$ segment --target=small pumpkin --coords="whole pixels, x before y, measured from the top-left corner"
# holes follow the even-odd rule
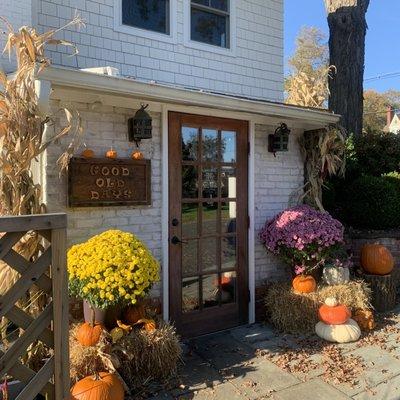
[[[144,157],[143,153],[137,150],[136,149],[133,153],[132,151],[131,157],[132,159],[137,160],[142,160]]]
[[[136,304],[128,307],[125,312],[124,319],[128,324],[133,325],[137,323],[140,319],[144,319],[146,316],[146,312],[144,304],[140,303]]]
[[[340,285],[349,282],[350,278],[350,273],[348,268],[344,267],[324,267],[322,277],[323,281],[328,285]]]
[[[337,325],[346,323],[351,317],[351,313],[348,307],[344,305],[339,305],[336,299],[332,297],[328,297],[323,305],[319,308],[318,312],[319,320],[329,325]]]
[[[101,372],[95,375],[86,377],[75,384],[71,390],[71,400],[110,400],[124,400],[124,389],[122,384],[115,374],[105,372]]]
[[[358,324],[360,327],[362,331],[367,331],[372,330],[375,328],[376,324],[374,318],[373,312],[371,310],[365,309],[359,309],[355,311],[353,318]]]
[[[114,327],[110,332],[110,335],[113,343],[115,343],[119,341],[125,334],[125,332],[122,328],[118,327]]]
[[[87,159],[93,158],[94,156],[94,151],[91,149],[87,148],[82,152],[81,156]]]
[[[76,333],[76,337],[79,343],[83,346],[95,346],[99,342],[103,329],[103,325],[96,323],[91,323],[85,322],[79,327]]]
[[[106,157],[110,159],[116,159],[117,157],[117,151],[116,151],[111,148],[112,149],[109,149],[106,153]]]
[[[299,275],[294,278],[292,282],[292,286],[295,291],[295,292],[302,293],[310,293],[315,291],[317,287],[317,285],[315,279],[310,275]]]
[[[147,319],[143,318],[145,319],[139,319],[141,320],[137,321],[135,325],[141,325],[144,330],[148,332],[151,332],[155,330],[156,328],[156,324],[154,320],[152,319]]]
[[[376,243],[374,244],[366,244],[362,247],[361,254],[361,265],[366,273],[374,275],[385,275],[390,274],[394,267],[394,259],[391,253],[385,246]]]
[[[316,324],[315,329],[315,333],[321,338],[330,342],[339,343],[346,343],[355,341],[359,339],[361,335],[361,331],[356,321],[349,319],[345,324],[335,325],[328,325],[321,321]]]

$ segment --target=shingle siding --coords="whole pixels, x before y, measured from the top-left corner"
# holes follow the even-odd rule
[[[172,43],[120,32],[114,29],[114,0],[2,0],[0,6],[0,15],[7,15],[16,28],[32,21],[30,1],[34,1],[35,14],[33,20],[37,22],[40,31],[56,28],[60,27],[73,17],[75,10],[86,20],[86,27],[77,32],[73,27],[58,35],[77,44],[80,51],[79,55],[72,57],[67,56],[72,50],[59,46],[48,51],[48,55],[52,58],[53,64],[77,68],[85,68],[103,66],[112,66],[118,68],[123,75],[170,84],[278,101],[282,100],[283,94],[283,0],[235,0],[236,14],[236,48],[233,55],[220,54],[187,46],[184,36],[185,24],[185,8],[189,0],[175,0],[177,5],[175,22],[176,26],[176,40]]]

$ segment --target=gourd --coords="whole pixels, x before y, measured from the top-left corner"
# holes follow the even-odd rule
[[[362,331],[367,331],[372,330],[375,328],[376,324],[374,318],[373,312],[370,310],[367,310],[359,309],[355,311],[353,318],[358,324]]]
[[[350,273],[348,268],[342,267],[325,267],[323,270],[322,278],[324,282],[328,285],[340,285],[349,282],[350,278]]]
[[[109,149],[106,153],[106,157],[110,159],[116,159],[117,157],[117,152],[111,148],[112,149]]]
[[[124,316],[124,320],[129,324],[132,325],[136,324],[139,320],[144,319],[146,315],[145,306],[141,303],[134,305],[127,308]]]
[[[315,279],[310,275],[298,275],[293,279],[292,284],[294,290],[299,293],[310,293],[315,291],[317,286],[316,283]]]
[[[137,321],[135,325],[142,325],[142,327],[145,331],[150,332],[154,331],[156,328],[156,324],[154,320],[152,319],[146,319],[144,318]]]
[[[94,151],[91,149],[86,148],[82,153],[82,156],[87,159],[93,158],[94,156]]]
[[[122,384],[118,378],[113,374],[105,372],[99,372],[101,373],[86,377],[75,384],[71,390],[71,400],[124,400],[124,389]]]
[[[90,346],[95,346],[99,342],[103,329],[103,325],[96,323],[92,323],[84,322],[78,329],[76,333],[76,338],[81,345],[89,347]]]
[[[356,341],[361,337],[361,331],[356,321],[349,319],[345,324],[337,325],[328,325],[321,321],[316,324],[315,329],[316,334],[321,338],[330,342],[341,343],[346,343]]]
[[[324,322],[325,324],[332,325],[345,324],[351,317],[351,313],[348,307],[344,305],[339,305],[336,299],[332,297],[328,297],[323,305],[319,309],[318,314],[320,321]]]
[[[144,158],[143,153],[137,150],[135,151],[131,154],[131,158],[137,160],[142,160]]]
[[[374,275],[385,275],[390,274],[394,267],[394,259],[392,255],[388,249],[384,246],[376,243],[377,244],[367,244],[362,247],[361,254],[361,265],[366,273]]]

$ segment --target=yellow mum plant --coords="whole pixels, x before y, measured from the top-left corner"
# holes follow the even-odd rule
[[[115,230],[109,230],[91,238],[86,242],[72,246],[68,252],[68,262],[69,286],[71,294],[86,300],[96,307],[104,309],[114,305],[129,304],[135,304],[138,298],[145,296],[151,288],[154,282],[159,281],[159,264],[144,244],[131,233]]]

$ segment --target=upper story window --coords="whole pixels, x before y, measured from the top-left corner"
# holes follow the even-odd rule
[[[191,36],[191,40],[230,49],[229,37],[230,39],[230,0],[191,0],[191,7],[190,11],[191,27],[190,32]]]
[[[122,0],[122,24],[137,28],[169,35],[170,33],[170,0]]]

